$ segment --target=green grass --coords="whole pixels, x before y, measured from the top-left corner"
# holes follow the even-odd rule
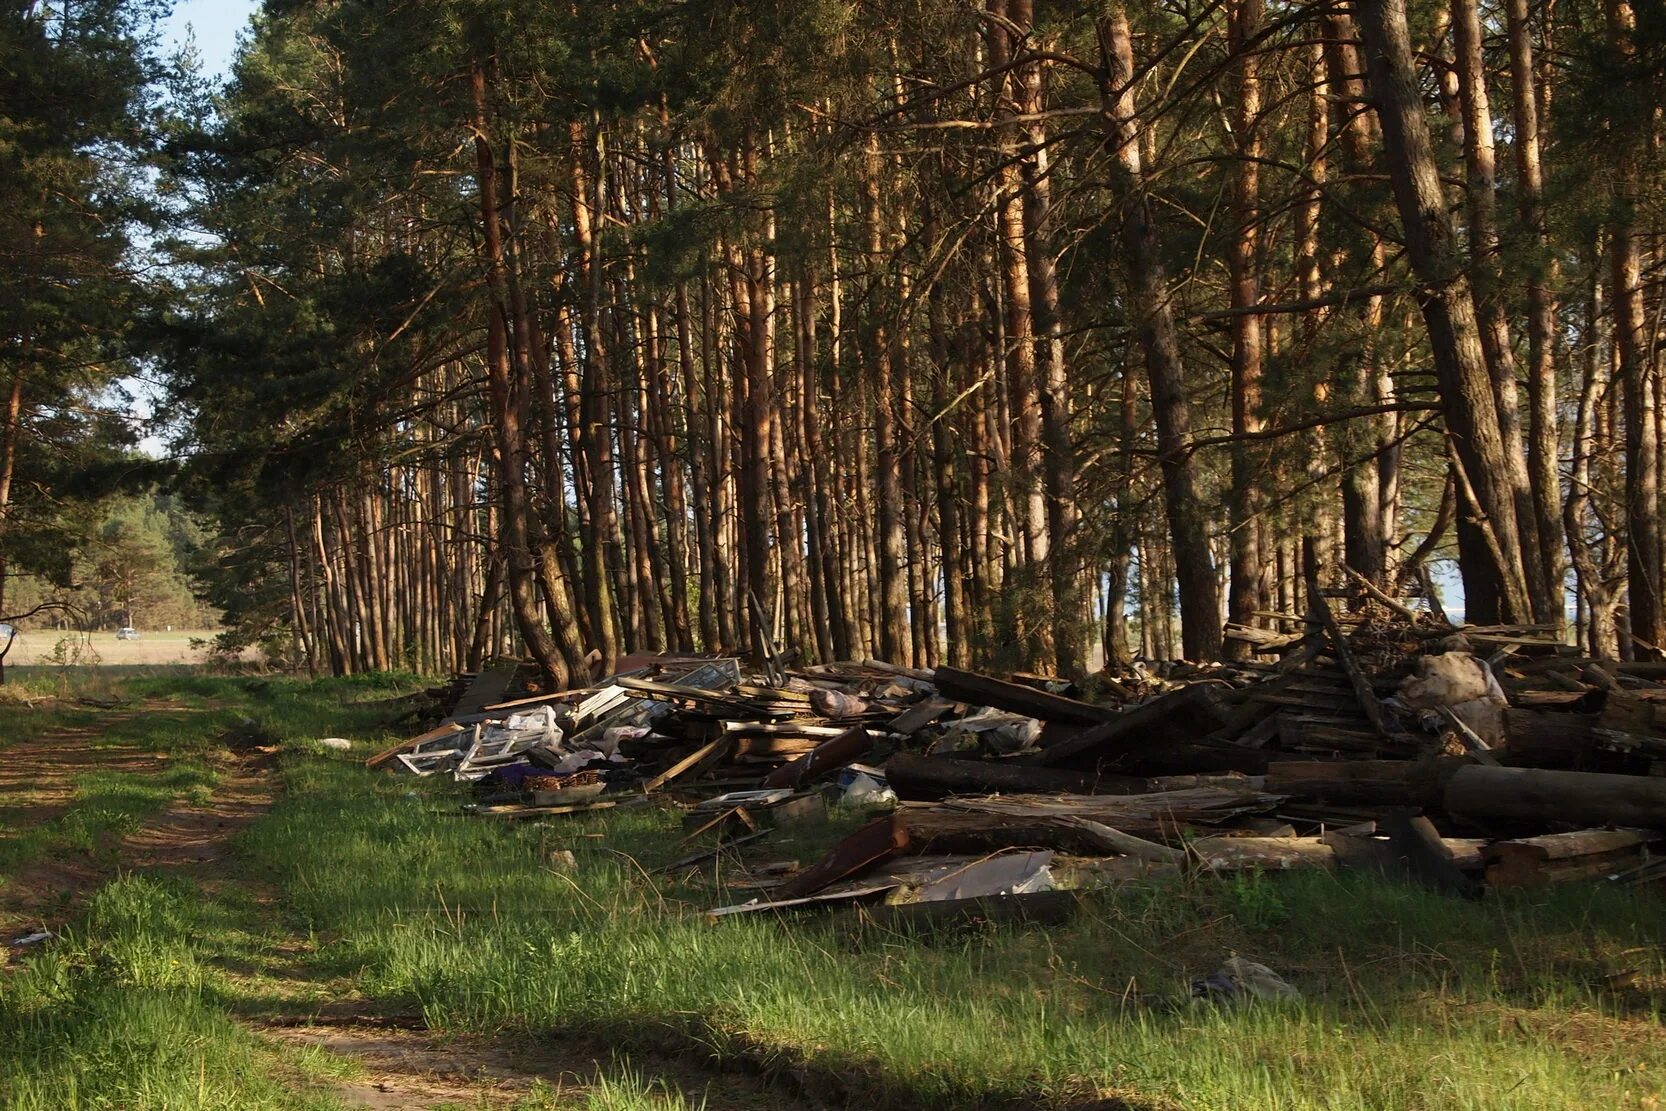
[[[343,761],[300,760],[290,766],[292,789],[283,807],[256,831],[249,848],[283,887],[296,926],[319,936],[318,969],[349,978],[365,996],[421,1012],[438,1029],[604,1030],[621,1039],[672,1028],[725,1054],[777,1048],[834,1071],[860,1072],[890,1098],[938,1101],[1102,1089],[1144,1104],[1210,1108],[1548,1108],[1637,1106],[1666,1079],[1666,1041],[1656,1035],[1665,976],[1653,897],[1583,888],[1469,904],[1366,878],[1304,875],[1143,885],[1091,897],[1080,922],[1060,931],[994,932],[933,942],[830,926],[826,920],[707,922],[701,912],[718,894],[647,882],[642,871],[677,854],[675,817],[645,809],[527,829],[455,817],[449,793],[405,779],[371,779]],[[1188,1002],[1187,984],[1233,951],[1273,966],[1302,988],[1302,1004],[1225,1009]],[[572,848],[580,864],[572,877],[545,866],[552,848]]]
[[[86,1107],[319,1107],[320,1061],[279,1056],[232,1021],[356,999],[367,1009],[423,1016],[434,1030],[595,1038],[637,1053],[694,1047],[712,1058],[840,1077],[860,1104],[921,1107],[1114,1094],[1141,1108],[1418,1111],[1656,1107],[1666,1085],[1666,1042],[1658,1028],[1666,984],[1657,896],[1582,886],[1467,903],[1359,876],[1310,874],[1140,884],[1090,895],[1072,926],[902,937],[834,915],[707,922],[705,907],[746,897],[712,881],[672,882],[649,873],[681,852],[678,815],[642,807],[530,825],[460,817],[451,785],[366,773],[357,759],[387,738],[374,702],[396,688],[378,679],[331,684],[158,677],[131,689],[185,696],[247,717],[288,745],[281,802],[241,837],[247,884],[206,898],[155,879],[125,879],[103,892],[77,936],[0,986],[0,1106],[50,1107],[50,1092],[77,1091]],[[1300,1003],[1223,1008],[1188,1001],[1187,984],[1234,952],[1273,967],[1304,993]],[[622,1058],[581,1096],[595,1109],[701,1105]],[[768,855],[810,860],[840,825],[762,841]],[[325,734],[362,738],[355,754],[321,753],[304,742]],[[548,1090],[534,1090],[524,1107],[572,1106]],[[579,862],[572,875],[550,865],[550,854],[566,848]],[[188,1036],[162,1039],[172,1023]]]
[[[105,669],[80,669],[67,681],[60,675],[15,674],[5,690],[36,691],[50,683],[72,682],[55,700],[34,708],[15,705],[7,710],[8,736],[0,739],[0,751],[18,739],[68,730],[82,733],[95,758],[141,760],[146,768],[109,769],[92,763],[74,775],[74,794],[66,811],[43,822],[9,819],[0,799],[0,879],[22,866],[63,852],[109,858],[118,839],[173,802],[206,800],[219,776],[217,768],[233,756],[226,743],[244,739],[296,742],[328,735],[341,728],[369,731],[384,722],[386,711],[362,702],[412,688],[416,681],[409,676],[378,676],[314,685],[283,678],[215,677],[190,668],[148,668],[116,675]],[[77,705],[72,699],[86,695],[124,698],[129,704],[114,711]]]
[[[317,1054],[279,1054],[229,1017],[214,986],[223,977],[203,959],[212,939],[224,937],[221,915],[186,886],[129,877],[111,884],[98,893],[80,929],[0,983],[0,1105],[19,1111],[58,1109],[218,1109],[269,1108],[277,1111],[334,1108],[340,1104],[310,1084],[341,1072],[330,1058]]]

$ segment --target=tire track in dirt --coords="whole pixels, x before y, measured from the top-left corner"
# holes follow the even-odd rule
[[[0,967],[17,952],[3,945],[20,932],[42,928],[55,931],[82,911],[93,892],[124,872],[184,871],[203,883],[216,879],[210,872],[228,856],[230,837],[270,808],[279,784],[274,765],[275,748],[245,744],[234,749],[231,759],[214,762],[217,779],[207,800],[177,799],[142,820],[137,828],[90,853],[62,852],[23,864],[0,882]],[[106,732],[147,712],[180,712],[179,704],[149,700],[138,707],[113,714],[89,725],[63,728],[20,739],[0,749],[0,822],[23,831],[62,817],[74,803],[79,775],[92,770],[146,774],[166,769],[172,758],[166,753],[143,750],[139,745],[100,743]],[[210,713],[212,706],[194,712]]]

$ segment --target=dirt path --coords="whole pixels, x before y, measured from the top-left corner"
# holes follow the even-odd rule
[[[232,759],[216,764],[217,781],[207,801],[179,799],[144,819],[137,829],[91,852],[54,852],[16,868],[0,885],[0,966],[7,962],[10,940],[20,933],[42,928],[54,931],[82,910],[90,894],[122,872],[185,869],[208,881],[210,870],[227,857],[230,835],[257,819],[271,804],[278,782],[273,763],[275,749],[245,744],[233,750]],[[169,754],[102,740],[104,733],[146,712],[179,711],[177,703],[147,702],[137,707],[106,715],[93,724],[58,729],[14,741],[0,750],[0,828],[27,830],[61,818],[74,803],[79,776],[93,770],[145,774],[161,771],[170,764]]]
[[[282,1044],[306,1046],[353,1059],[363,1071],[357,1078],[331,1083],[330,1092],[350,1107],[376,1109],[439,1109],[459,1106],[492,1108],[516,1106],[538,1085],[553,1107],[592,1107],[591,1097],[605,1084],[628,1085],[639,1094],[645,1086],[656,1104],[675,1105],[667,1095],[680,1095],[687,1106],[755,1111],[822,1108],[827,1104],[806,1101],[750,1074],[703,1066],[687,1060],[599,1042],[538,1040],[521,1037],[436,1036],[424,1030],[350,1023],[338,1025],[269,1025],[259,1028],[265,1036]]]
[[[818,1108],[758,1077],[679,1056],[597,1041],[440,1035],[425,1029],[419,1015],[395,1015],[359,996],[350,983],[320,983],[306,959],[306,941],[266,954],[260,969],[222,968],[233,980],[259,972],[265,1013],[242,1014],[245,1026],[278,1047],[307,1047],[351,1059],[357,1067],[353,1079],[325,1081],[324,1088],[347,1107],[383,1111],[450,1107],[501,1108],[521,1103],[536,1088],[553,1107],[587,1108],[603,1084],[651,1090],[650,1102],[675,1107],[677,1094],[689,1108]],[[277,895],[238,870],[231,838],[269,809],[280,786],[274,749],[233,741],[233,758],[216,764],[217,779],[207,800],[177,799],[95,853],[61,852],[18,868],[0,884],[0,964],[29,950],[7,950],[6,941],[40,926],[55,931],[82,911],[94,891],[124,872],[158,872],[187,877],[208,895],[233,885],[276,911]],[[178,704],[160,702],[102,715],[97,722],[17,740],[0,751],[0,828],[26,829],[64,816],[75,802],[78,776],[92,769],[148,774],[167,768],[169,755],[103,739],[106,732],[144,712],[179,712]],[[297,1076],[294,1085],[317,1087],[319,1082]]]

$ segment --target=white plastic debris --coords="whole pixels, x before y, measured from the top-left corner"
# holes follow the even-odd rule
[[[895,804],[899,799],[884,777],[859,771],[851,775],[847,780],[841,777],[842,792],[838,803],[845,806],[874,807]]]
[[[352,746],[350,741],[344,738],[332,737],[318,739],[317,743],[322,747],[336,751],[350,751]]]
[[[1414,664],[1414,673],[1400,684],[1399,696],[1408,707],[1434,715],[1424,724],[1435,729],[1443,725],[1437,712],[1442,708],[1449,709],[1489,745],[1497,745],[1503,741],[1503,712],[1507,705],[1507,698],[1488,664],[1483,660],[1465,651],[1448,651],[1441,654],[1421,657]]]

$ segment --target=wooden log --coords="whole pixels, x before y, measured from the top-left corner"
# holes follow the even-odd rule
[[[987,761],[924,756],[898,752],[883,766],[888,780],[901,799],[937,799],[952,795],[1006,793],[1130,794],[1145,791],[1146,783],[1141,779],[1038,767],[1009,760]]]
[[[1475,819],[1543,824],[1559,823],[1610,824],[1648,829],[1666,827],[1666,778],[1584,772],[1505,767],[1466,766],[1453,773],[1444,790],[1445,807],[1450,813]]]
[[[1052,847],[1091,855],[1104,852],[1108,845],[1096,837],[1094,830],[1073,819],[1082,819],[1138,836],[1175,838],[1191,823],[1220,823],[1246,814],[1263,813],[1282,801],[1282,797],[1235,785],[1228,788],[1199,788],[1135,795],[994,796],[958,799],[940,805],[906,804],[896,812],[896,819],[907,829],[912,843],[929,847],[931,851],[980,851],[992,848],[1023,846]]]
[[[1093,725],[1111,720],[1117,716],[1116,711],[1054,694],[1037,688],[951,667],[944,666],[935,669],[935,685],[944,697],[973,705],[988,706],[1042,720],[1084,725]]]
[[[1403,806],[1427,807],[1438,802],[1444,789],[1444,780],[1462,765],[1462,760],[1443,758],[1434,760],[1281,761],[1268,764],[1265,782],[1267,791],[1300,799],[1315,800],[1338,805]]]
[[[1336,865],[1336,852],[1318,837],[1292,838],[1270,837],[1216,837],[1197,838],[1188,844],[1188,851],[1205,871],[1220,872],[1257,870],[1278,871],[1300,869],[1333,869]]]

